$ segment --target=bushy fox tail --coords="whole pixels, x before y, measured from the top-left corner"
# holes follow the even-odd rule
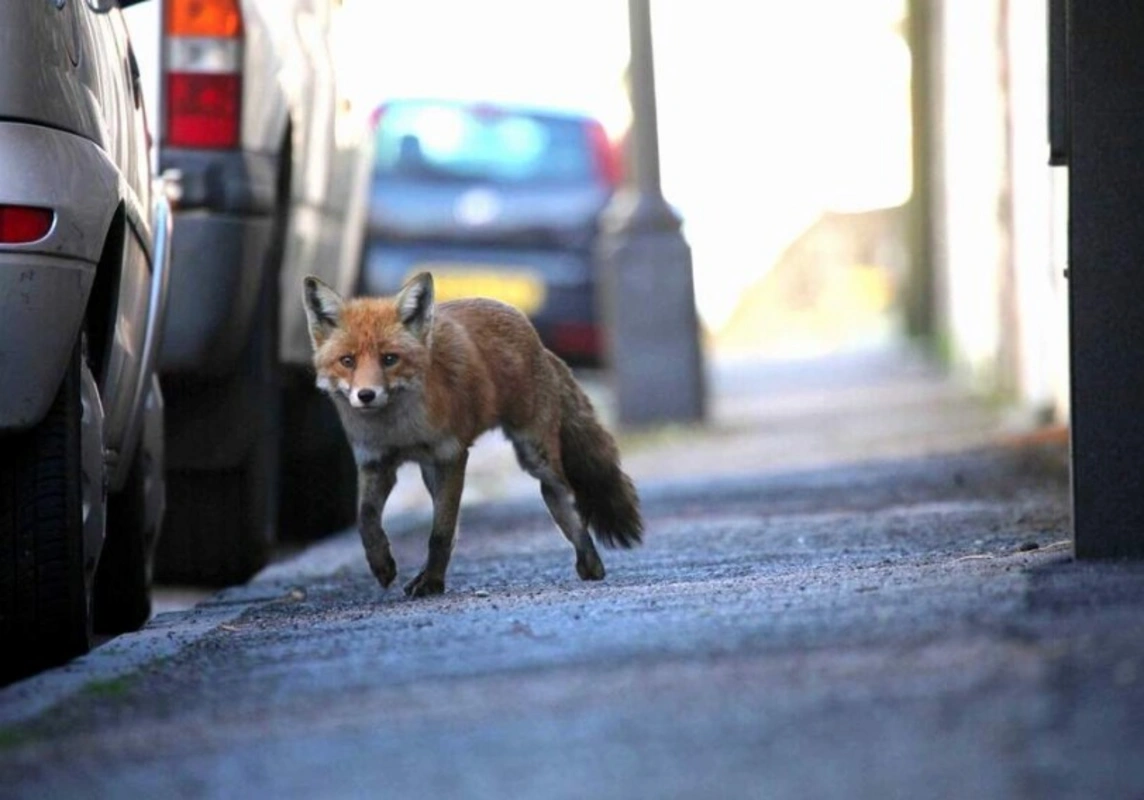
[[[643,529],[638,496],[632,481],[620,468],[618,449],[612,436],[599,422],[590,401],[576,382],[567,366],[556,357],[549,355],[561,382],[561,410],[560,439],[561,461],[565,476],[574,494],[577,510],[598,541],[605,546],[629,548],[641,543]]]

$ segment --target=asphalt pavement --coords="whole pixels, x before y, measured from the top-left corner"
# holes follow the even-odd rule
[[[1075,563],[1068,538],[1066,457],[1059,435],[1030,435],[915,359],[896,354],[763,370],[775,381],[771,413],[747,390],[735,401],[739,367],[722,376],[712,428],[624,437],[626,455],[640,484],[647,521],[646,546],[633,551],[602,551],[609,577],[599,584],[576,579],[571,551],[530,491],[468,502],[445,596],[416,600],[378,589],[349,531],[191,609],[160,615],[139,633],[120,637],[70,665],[0,690],[0,797],[400,797],[649,798],[1138,797],[1144,785],[1144,565]],[[388,518],[402,579],[413,575],[423,558],[427,510],[411,501]],[[882,388],[900,379],[926,390],[921,401]]]

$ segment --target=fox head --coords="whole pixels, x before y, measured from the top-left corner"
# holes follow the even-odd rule
[[[395,297],[343,299],[331,288],[312,276],[303,279],[303,297],[313,349],[318,388],[348,402],[351,407],[365,411],[383,409],[403,392],[420,389],[423,377],[429,365],[434,303],[433,279],[429,273],[422,273],[409,280]]]

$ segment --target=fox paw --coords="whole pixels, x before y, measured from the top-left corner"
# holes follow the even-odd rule
[[[404,586],[405,594],[411,597],[422,597],[440,594],[444,592],[445,585],[442,578],[427,575],[424,570]]]
[[[576,570],[579,577],[583,580],[602,580],[605,576],[605,568],[603,563],[598,554],[594,553],[578,553],[576,561]]]
[[[383,588],[388,588],[393,582],[397,574],[397,567],[395,561],[390,553],[386,553],[381,557],[368,559],[371,570],[373,574]]]

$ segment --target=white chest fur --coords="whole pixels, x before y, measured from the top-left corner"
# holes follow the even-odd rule
[[[373,461],[395,460],[399,462],[414,461],[423,463],[451,461],[459,456],[463,448],[455,437],[436,430],[426,420],[423,409],[419,404],[398,402],[377,411],[365,412],[353,408],[342,398],[335,396],[335,401],[358,466]]]

